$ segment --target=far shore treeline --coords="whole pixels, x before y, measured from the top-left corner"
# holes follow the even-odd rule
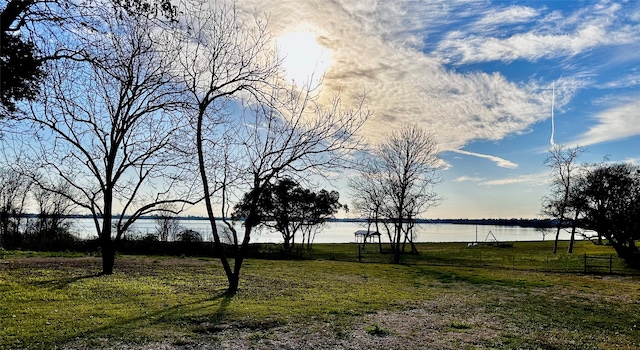
[[[415,223],[420,224],[445,224],[468,225],[481,225],[504,226],[514,226],[530,228],[551,228],[557,226],[557,220],[551,219],[504,218],[493,218],[471,219],[466,218],[450,219],[415,219]],[[329,218],[326,222],[350,222],[359,223],[366,222],[366,219],[356,218]],[[209,220],[206,216],[177,216],[173,219],[177,221],[192,220]],[[62,218],[67,219],[92,219],[93,215],[72,214],[67,215],[63,215]],[[140,216],[139,220],[155,220],[162,217],[159,215]],[[23,214],[19,217],[26,218],[37,218],[38,214],[29,214]],[[120,218],[117,215],[112,218]],[[226,219],[231,220],[231,218]]]

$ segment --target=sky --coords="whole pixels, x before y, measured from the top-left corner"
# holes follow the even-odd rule
[[[444,200],[422,215],[427,218],[539,218],[541,198],[548,192],[549,170],[543,163],[551,144],[586,147],[579,161],[598,162],[607,157],[610,161],[640,163],[640,1],[386,1],[328,0],[318,1],[276,0],[238,0],[238,6],[248,13],[264,13],[269,19],[269,31],[274,35],[288,79],[299,81],[324,75],[321,85],[323,92],[340,92],[346,101],[366,91],[366,105],[373,113],[364,126],[362,136],[372,143],[380,142],[390,131],[403,125],[416,124],[433,134],[438,143],[445,166],[441,173],[443,180],[435,189]],[[350,202],[345,180],[353,174],[345,172],[329,185],[341,192],[343,202]]]

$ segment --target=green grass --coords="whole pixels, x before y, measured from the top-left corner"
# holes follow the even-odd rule
[[[421,243],[417,244],[420,255],[403,255],[402,262],[406,264],[429,265],[440,265],[466,267],[489,267],[539,271],[574,272],[582,272],[584,268],[584,255],[608,257],[613,254],[613,272],[624,274],[638,274],[637,270],[628,269],[622,260],[616,257],[615,251],[609,246],[603,245],[596,245],[590,242],[580,241],[576,242],[573,253],[567,253],[568,242],[560,241],[558,253],[553,255],[553,240],[544,242],[514,242],[512,247],[504,248],[482,245],[474,247],[468,247],[466,243]],[[312,259],[324,259],[344,261],[358,261],[358,250],[356,244],[325,244],[315,246],[311,252],[305,251],[300,253],[302,257]],[[388,245],[383,245],[383,251],[381,255],[377,244],[368,244],[361,254],[361,260],[365,262],[388,263],[392,261],[393,256],[388,251]],[[608,272],[608,262],[591,262],[597,264],[607,265],[607,268],[593,268],[594,272]]]
[[[248,341],[260,345],[281,336],[274,329],[291,324],[310,330],[327,325],[332,337],[349,340],[352,331],[377,333],[383,331],[393,337],[402,336],[401,332],[380,321],[366,321],[380,313],[404,313],[416,309],[429,311],[442,325],[439,329],[442,336],[459,333],[472,334],[490,329],[496,334],[480,341],[480,347],[523,348],[633,348],[640,344],[640,278],[635,276],[603,276],[547,271],[548,246],[538,243],[516,243],[513,248],[477,247],[469,250],[459,244],[434,244],[421,246],[422,254],[416,257],[405,257],[402,265],[330,260],[353,251],[354,245],[316,245],[313,252],[323,260],[248,260],[243,267],[240,293],[234,296],[225,295],[226,280],[219,263],[214,259],[120,256],[116,259],[116,274],[108,276],[99,275],[100,258],[72,255],[63,257],[40,253],[5,252],[0,267],[0,349],[26,348],[47,349],[78,342],[88,348],[108,347],[115,343],[136,344],[167,341],[177,345],[204,338],[218,342],[222,330],[233,327],[249,331]],[[437,256],[473,259],[479,251],[492,264],[488,267],[448,266],[425,260]],[[582,243],[574,254],[611,254],[610,250]],[[529,259],[531,269],[514,269],[509,260],[511,253],[519,259]]]

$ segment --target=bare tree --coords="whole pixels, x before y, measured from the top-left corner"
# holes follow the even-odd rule
[[[367,226],[367,233],[362,242],[364,247],[368,239],[371,232],[371,224],[375,226],[375,232],[381,233],[380,224],[384,226],[390,243],[394,242],[391,231],[389,228],[389,221],[384,212],[386,202],[383,189],[379,182],[377,169],[372,162],[367,162],[362,164],[358,168],[358,175],[349,179],[349,186],[353,200],[352,205],[355,211],[361,218],[366,218]],[[379,248],[382,252],[382,245],[379,238]]]
[[[176,240],[178,235],[183,229],[179,223],[177,216],[181,209],[174,204],[167,204],[159,206],[155,219],[156,225],[156,235],[159,240],[165,242],[169,240],[174,241]]]
[[[292,178],[302,180],[310,174],[320,174],[345,167],[353,153],[361,147],[356,134],[370,113],[362,109],[362,102],[355,108],[344,108],[339,97],[335,96],[328,105],[320,106],[312,89],[289,89],[278,100],[254,109],[250,119],[245,119],[236,133],[241,141],[234,150],[239,157],[234,164],[233,172],[245,175],[232,182],[224,182],[221,189],[223,198],[222,209],[224,214],[231,208],[230,197],[235,193],[241,192],[247,194],[245,219],[243,224],[244,232],[238,233],[230,221],[223,219],[236,238],[234,242],[235,256],[233,280],[229,290],[235,293],[241,267],[244,260],[253,229],[259,224],[259,205],[261,196],[272,180],[286,176]],[[279,109],[273,108],[276,104],[280,102]],[[230,215],[221,215],[224,219]]]
[[[429,134],[415,125],[411,125],[392,132],[389,137],[375,148],[368,166],[360,171],[361,175],[365,180],[351,187],[358,193],[363,193],[365,200],[371,200],[371,205],[357,204],[365,209],[374,210],[373,216],[379,218],[381,214],[391,222],[394,228],[391,240],[395,263],[400,263],[401,245],[402,240],[411,244],[413,253],[417,251],[413,243],[413,234],[414,220],[431,206],[435,205],[439,202],[439,198],[432,188],[441,181],[437,172],[439,165],[438,151],[433,136]],[[378,199],[371,198],[376,195]]]
[[[52,184],[41,180],[36,183],[45,185],[41,187],[37,186],[32,190],[34,201],[37,207],[36,235],[42,239],[55,239],[57,235],[68,227],[68,223],[66,223],[67,215],[71,214],[75,207],[75,202],[70,198],[75,198],[72,187],[68,182],[57,179]]]
[[[239,98],[242,93],[259,96],[263,88],[277,70],[275,62],[267,53],[270,38],[266,31],[265,24],[255,17],[253,22],[247,23],[242,21],[234,5],[221,4],[202,1],[192,3],[189,9],[185,9],[184,30],[177,33],[179,42],[184,44],[179,56],[179,70],[186,88],[188,107],[185,111],[189,116],[193,136],[187,135],[184,139],[194,142],[185,146],[185,153],[195,146],[197,157],[197,172],[201,182],[205,205],[211,228],[216,249],[229,282],[229,292],[233,293],[238,289],[239,273],[243,253],[236,254],[236,258],[241,260],[233,268],[224,248],[223,237],[216,222],[216,208],[212,196],[226,186],[234,175],[230,170],[234,154],[230,149],[236,141],[235,135],[229,132],[228,108],[235,98]],[[237,237],[233,237],[233,245],[238,246]],[[226,192],[222,192],[224,204]]]
[[[178,166],[182,159],[170,148],[175,142],[176,133],[183,123],[173,112],[180,102],[178,85],[173,83],[171,60],[176,55],[159,48],[157,43],[165,40],[163,31],[159,31],[149,23],[146,16],[116,14],[106,7],[99,13],[94,13],[95,18],[100,17],[99,30],[76,33],[64,38],[75,41],[74,46],[82,47],[81,56],[76,59],[48,61],[49,74],[40,103],[32,105],[32,113],[23,120],[32,127],[22,132],[33,132],[38,144],[30,152],[38,157],[32,161],[47,173],[60,177],[77,195],[70,199],[81,209],[91,214],[100,240],[104,275],[113,273],[115,253],[122,235],[139,217],[153,212],[160,204],[189,202],[191,198]],[[40,182],[41,187],[56,193],[56,188],[47,188],[46,182]]]
[[[186,43],[180,57],[180,70],[188,91],[193,135],[190,139],[195,144],[198,162],[197,167],[205,199],[205,204],[215,245],[229,283],[229,293],[237,292],[241,267],[247,252],[255,222],[258,200],[268,182],[282,175],[336,165],[339,153],[349,144],[348,140],[362,123],[357,120],[358,113],[347,113],[341,110],[339,99],[335,99],[328,109],[319,107],[308,89],[289,89],[278,85],[278,64],[265,23],[255,16],[244,22],[234,5],[202,3],[190,6],[184,22],[187,36],[180,41]],[[239,233],[228,219],[235,199],[239,200],[239,193],[250,193],[249,215],[244,223],[243,233]],[[242,109],[239,100],[251,106],[244,120],[233,119],[232,110]],[[220,233],[216,217],[222,217],[230,235]],[[233,262],[228,255],[233,254]],[[217,193],[217,202],[213,197]]]
[[[0,167],[0,247],[6,247],[13,242],[8,242],[10,234],[19,234],[20,219],[24,211],[28,193],[29,193],[32,183],[30,179],[21,175],[18,171],[8,167]]]
[[[579,207],[571,207],[572,198],[571,193],[576,181],[578,164],[576,164],[576,160],[583,151],[581,147],[570,148],[560,145],[554,145],[550,150],[550,155],[545,159],[545,164],[552,169],[551,174],[551,193],[543,199],[543,213],[551,216],[557,219],[556,230],[556,234],[554,244],[554,254],[557,254],[559,235],[561,230],[568,219],[575,223],[580,213]],[[573,224],[572,234],[568,252],[571,253],[573,249],[573,243],[575,239],[575,225]]]

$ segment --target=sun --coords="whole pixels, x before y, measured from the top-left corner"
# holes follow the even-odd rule
[[[329,68],[331,62],[329,50],[317,42],[316,35],[310,32],[296,32],[279,36],[276,40],[276,44],[278,51],[278,55],[281,60],[285,76],[288,82],[294,83],[298,85],[313,84],[318,84]]]

